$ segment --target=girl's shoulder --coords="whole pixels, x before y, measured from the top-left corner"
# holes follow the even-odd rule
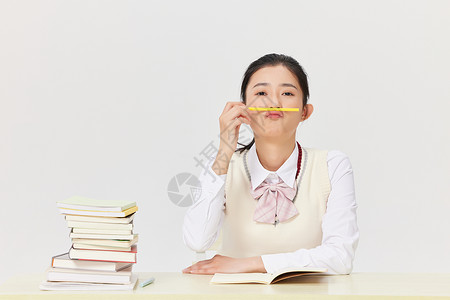
[[[340,158],[342,159],[347,158],[348,160],[348,155],[345,153],[339,150],[330,150],[318,148],[308,147],[303,147],[302,145],[302,149],[303,149],[308,153],[326,153],[328,157],[328,158],[332,159],[333,158]]]
[[[349,158],[347,154],[339,150],[329,150],[327,154],[327,161],[329,168],[336,169],[346,169],[350,170],[352,169],[352,165]]]
[[[348,166],[346,167],[351,167],[351,165],[350,160],[348,155],[342,151],[333,149],[334,150],[329,150],[317,148],[307,147],[302,147],[303,150],[305,150],[307,156],[317,156],[319,155],[325,158],[329,166],[331,165],[335,167],[336,167],[342,164]]]

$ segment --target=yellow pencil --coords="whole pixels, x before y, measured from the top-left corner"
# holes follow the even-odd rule
[[[273,108],[255,107],[248,107],[249,110],[256,111],[299,111],[299,108]]]

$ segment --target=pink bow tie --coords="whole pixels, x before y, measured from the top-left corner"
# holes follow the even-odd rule
[[[297,187],[295,184],[293,189],[281,180],[279,183],[273,184],[269,183],[265,179],[254,191],[250,189],[250,192],[255,199],[258,200],[254,214],[254,220],[258,222],[274,224],[285,221],[298,214],[297,208],[292,201],[296,194]]]

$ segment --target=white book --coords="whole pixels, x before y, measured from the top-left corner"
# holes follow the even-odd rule
[[[73,228],[72,231],[74,233],[96,234],[113,235],[130,235],[132,234],[132,230],[128,230],[108,229],[102,229],[82,228]]]
[[[107,217],[125,217],[131,214],[136,212],[138,209],[137,205],[124,211],[103,211],[85,210],[62,208],[60,206],[59,210],[61,214],[78,215],[86,216]]]
[[[238,283],[256,283],[271,284],[279,281],[285,279],[305,275],[318,274],[323,273],[328,271],[324,268],[298,267],[289,267],[281,270],[275,273],[215,273],[210,282],[215,284]]]
[[[73,243],[73,248],[78,249],[100,250],[121,251],[131,251],[131,246],[129,247],[115,247],[103,246],[93,245],[78,243]]]
[[[119,212],[124,211],[132,207],[136,206],[136,202],[120,200],[101,200],[84,197],[78,196],[74,196],[67,199],[61,201],[57,201],[57,207],[62,208],[78,210],[92,210],[96,211]]]
[[[70,259],[68,253],[65,253],[60,255],[54,256],[52,259],[52,267],[57,268],[75,269],[84,270],[107,271],[114,272],[122,270],[134,265],[131,263],[109,262],[99,261],[88,261],[82,260]]]
[[[70,233],[70,238],[75,239],[102,239],[121,240],[133,240],[136,234],[116,235],[118,234],[113,235],[97,234],[76,233]]]
[[[130,251],[115,251],[93,250],[77,249],[71,248],[69,251],[69,257],[72,259],[88,260],[99,261],[109,261],[131,263],[136,263],[137,253],[137,246],[133,245]]]
[[[126,224],[127,224],[131,223],[134,219],[135,213],[132,214],[126,217],[99,217],[91,216],[69,215],[65,215],[65,219],[68,221],[77,221],[86,222],[105,223]]]
[[[91,239],[77,238],[73,238],[72,241],[74,244],[77,243],[92,245],[103,246],[117,247],[126,248],[130,247],[138,242],[138,234],[134,234],[134,236],[132,240],[120,240],[98,239]]]
[[[39,287],[41,290],[56,291],[108,291],[129,290],[133,290],[137,282],[137,275],[132,273],[131,279],[131,283],[127,284],[110,284],[90,283],[68,282],[55,282],[45,281],[41,282]]]
[[[67,221],[67,226],[70,228],[83,228],[96,229],[100,229],[115,230],[113,229],[122,230],[132,230],[133,228],[133,224],[131,223],[127,224],[107,223],[96,222],[76,221]]]
[[[132,273],[130,267],[120,271],[115,272],[101,271],[83,270],[79,270],[60,268],[54,268],[50,267],[47,271],[47,281],[70,281],[75,282],[98,283],[121,284],[127,284],[131,283],[131,277]]]

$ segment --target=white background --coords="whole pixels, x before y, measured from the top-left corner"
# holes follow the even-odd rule
[[[309,75],[311,95],[310,102],[316,107],[313,116],[298,128],[297,137],[303,146],[343,151],[350,157],[354,170],[361,237],[354,264],[354,272],[449,272],[450,148],[449,122],[450,94],[450,1],[114,1],[0,1],[0,282],[12,275],[45,272],[52,256],[68,250],[70,242],[65,222],[56,209],[56,201],[75,195],[104,199],[136,200],[139,207],[135,222],[140,238],[137,271],[180,271],[195,258],[182,242],[181,226],[186,208],[176,206],[168,199],[167,186],[172,177],[184,171],[199,175],[202,170],[194,160],[209,143],[219,145],[219,118],[226,101],[239,101],[239,90],[244,71],[251,62],[268,53],[284,53],[297,59]]]

